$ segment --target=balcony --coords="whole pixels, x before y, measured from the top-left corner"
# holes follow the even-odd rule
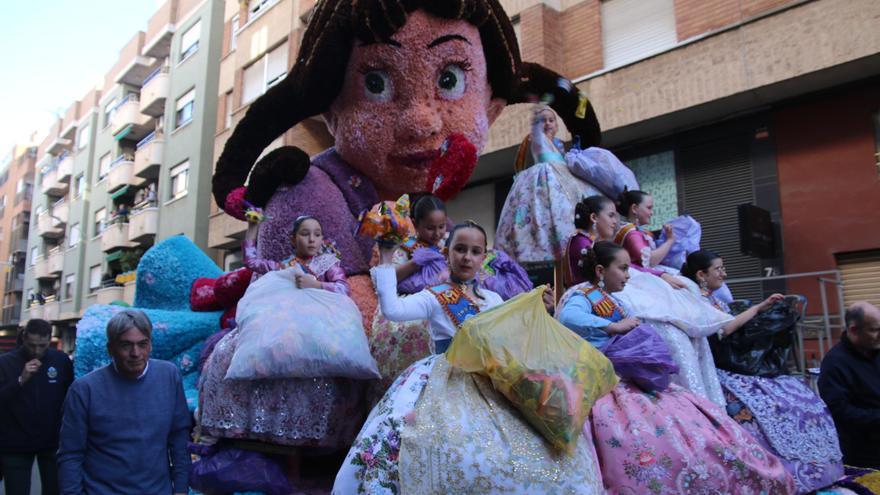
[[[76,101],[67,109],[61,123],[61,128],[60,137],[65,139],[74,140],[77,127],[77,121],[80,115],[79,114],[81,102],[80,101]]]
[[[60,301],[54,300],[50,301],[48,297],[43,307],[42,319],[49,321],[55,321],[59,319],[60,313],[61,305]]]
[[[41,192],[46,195],[55,196],[62,196],[66,191],[66,187],[60,187],[59,181],[57,179],[57,167],[52,166],[43,170],[41,181]]]
[[[126,139],[139,140],[148,134],[150,130],[148,125],[152,117],[141,114],[140,109],[139,97],[131,92],[117,106],[111,120],[111,130],[116,140]]]
[[[8,277],[6,281],[6,286],[5,290],[7,293],[12,292],[23,292],[24,273],[19,273],[16,277]]]
[[[133,242],[137,243],[141,243],[149,241],[156,235],[158,224],[158,208],[154,207],[148,207],[132,213],[129,218],[129,222],[128,239]]]
[[[11,242],[10,251],[12,254],[21,253],[25,253],[27,249],[27,238],[16,238]]]
[[[170,79],[167,67],[160,66],[144,80],[140,95],[140,113],[156,117],[165,114],[165,103],[170,91]]]
[[[19,323],[22,309],[21,304],[17,303],[16,304],[3,307],[2,316],[2,324],[7,325],[16,325]]]
[[[142,55],[145,33],[140,30],[126,45],[120,52],[120,57],[114,69],[116,69],[114,80],[116,83],[139,87],[141,86],[146,76],[151,72],[151,68],[155,61],[151,58]]]
[[[53,215],[48,211],[43,211],[37,215],[37,234],[46,238],[58,238],[64,236],[64,231],[63,224],[53,218]]]
[[[123,300],[130,305],[134,305],[135,294],[136,290],[136,281],[131,281],[124,284],[123,289]]]
[[[64,256],[63,249],[59,246],[57,246],[49,251],[48,264],[48,272],[57,276],[60,276],[60,274],[63,270],[64,260]]]
[[[133,185],[137,182],[134,175],[134,162],[130,157],[122,155],[112,162],[106,178],[106,182],[107,192],[112,193],[125,186]]]
[[[73,143],[72,139],[67,139],[60,137],[55,137],[50,143],[47,149],[47,152],[54,155],[58,155],[70,150]]]
[[[67,187],[70,178],[72,174],[73,168],[73,159],[71,155],[65,153],[59,160],[57,168],[57,172],[56,181],[63,182],[63,187]]]
[[[39,304],[32,304],[28,310],[27,319],[42,319],[44,312],[43,310],[44,306]]]
[[[53,204],[49,214],[54,218],[52,219],[58,226],[62,226],[68,223],[69,211],[69,203],[63,198]]]
[[[142,53],[143,55],[160,59],[168,57],[170,53],[172,37],[175,31],[175,24],[177,20],[178,1],[169,0],[164,2],[148,21],[147,26]]]
[[[34,271],[34,275],[36,279],[45,279],[54,278],[54,276],[49,274],[49,268],[48,259],[43,255],[37,255],[34,259],[33,269]]]
[[[108,252],[116,249],[132,247],[132,243],[128,239],[129,223],[115,223],[107,226],[101,235],[101,247],[103,252]]]
[[[148,135],[138,143],[135,155],[135,159],[134,174],[139,177],[151,179],[158,177],[164,150],[164,140],[161,136],[157,137],[154,131]]]
[[[102,305],[108,305],[115,301],[124,300],[124,294],[125,290],[123,286],[112,285],[112,286],[105,287],[98,289],[96,303]]]

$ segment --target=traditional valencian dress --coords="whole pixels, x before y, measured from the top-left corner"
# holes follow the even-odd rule
[[[611,337],[603,328],[625,318],[626,314],[620,302],[600,288],[585,283],[571,289],[562,298],[558,317],[563,324],[607,354],[622,380],[611,392],[598,400],[591,411],[591,419],[585,426],[585,434],[593,438],[599,459],[606,491],[615,494],[678,494],[682,493],[777,494],[794,493],[794,483],[778,459],[766,450],[719,407],[702,397],[669,382],[667,374],[675,368],[664,344],[651,327],[641,326],[631,331],[632,335]],[[611,353],[617,339],[631,343],[635,347]]]
[[[747,430],[767,449],[777,455],[796,481],[799,493],[808,493],[830,485],[843,476],[844,471],[837,433],[831,416],[824,402],[798,378],[792,376],[764,377],[744,375],[718,369],[717,373],[728,403],[727,412]],[[728,306],[710,294],[704,294],[705,302],[728,313]]]
[[[416,362],[401,374],[370,414],[337,475],[333,494],[365,493],[369,494],[490,493],[530,494],[539,493],[601,493],[603,488],[591,442],[579,442],[572,454],[559,454],[549,444],[493,386],[487,378],[451,367],[443,354],[436,354]],[[501,297],[492,291],[481,289],[482,298],[472,299],[457,285],[439,284],[402,299],[397,297],[395,272],[392,266],[379,266],[372,270],[382,309],[387,318],[398,320],[428,319],[436,352],[444,352],[461,324],[468,318],[502,303]]]
[[[202,434],[215,437],[262,441],[279,445],[339,448],[351,443],[362,415],[362,385],[354,380],[339,378],[296,378],[249,380],[226,380],[225,377],[241,334],[237,327],[218,342],[205,367],[200,386],[199,422]],[[254,241],[246,240],[243,245],[244,263],[256,273],[264,274],[274,270],[298,269],[315,276],[325,290],[345,295],[349,295],[349,285],[336,255],[329,251],[309,259],[291,257],[283,261],[276,261],[259,258]],[[300,318],[310,318],[310,314],[299,314]]]

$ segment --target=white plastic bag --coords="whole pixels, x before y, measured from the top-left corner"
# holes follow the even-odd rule
[[[226,379],[248,379],[338,377],[361,379],[381,378],[376,363],[371,356],[360,313],[354,302],[347,296],[320,289],[300,289],[296,287],[295,276],[300,273],[295,267],[268,273],[252,283],[238,304],[236,318],[240,331],[239,341],[226,374]]]

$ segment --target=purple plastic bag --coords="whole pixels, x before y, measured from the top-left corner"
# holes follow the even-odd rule
[[[623,379],[629,380],[645,391],[661,391],[667,388],[670,382],[670,375],[679,371],[665,343],[654,328],[649,325],[642,324],[624,335],[615,335],[600,349],[612,363],[617,374]]]
[[[264,454],[227,447],[209,446],[189,443],[189,451],[201,457],[193,463],[190,478],[190,484],[193,489],[208,495],[232,493],[238,491],[253,491],[262,492],[268,495],[285,495],[294,491],[280,465]]]
[[[662,265],[676,269],[680,269],[686,260],[687,254],[700,250],[701,234],[701,226],[694,218],[688,215],[681,215],[665,223],[671,225],[675,234],[674,243],[667,255],[661,262]],[[666,242],[666,232],[661,230],[661,233],[656,244],[659,246]]]
[[[565,155],[566,162],[572,174],[581,179],[588,182],[610,198],[615,199],[622,193],[625,188],[629,190],[639,190],[639,184],[633,172],[612,153],[606,149],[595,147],[591,147],[584,150],[571,150]]]
[[[504,252],[500,250],[493,250],[488,256],[492,258],[483,266],[483,276],[482,285],[489,290],[498,293],[505,301],[521,293],[528,292],[534,288],[532,283],[524,269]]]
[[[441,283],[447,280],[449,275],[446,259],[441,253],[433,249],[427,248],[420,248],[413,251],[412,260],[420,267],[417,272],[398,283],[398,292],[405,294],[414,294],[424,289]]]

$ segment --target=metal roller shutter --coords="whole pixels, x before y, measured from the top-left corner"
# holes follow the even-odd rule
[[[853,303],[862,300],[867,301],[876,306],[880,306],[880,250],[836,255],[838,267],[841,271],[844,287],[844,300],[847,307]]]
[[[739,243],[737,206],[755,201],[753,176],[748,143],[744,138],[732,138],[680,149],[679,156],[683,179],[683,210],[701,223],[702,229],[701,247],[715,252],[723,258],[729,279],[761,276],[760,260],[741,254]],[[762,298],[761,282],[748,283],[732,284],[730,288],[737,299],[750,299],[754,302]]]
[[[677,42],[674,7],[673,0],[605,0],[601,2],[602,36],[605,68],[617,67],[649,56],[674,46]]]

